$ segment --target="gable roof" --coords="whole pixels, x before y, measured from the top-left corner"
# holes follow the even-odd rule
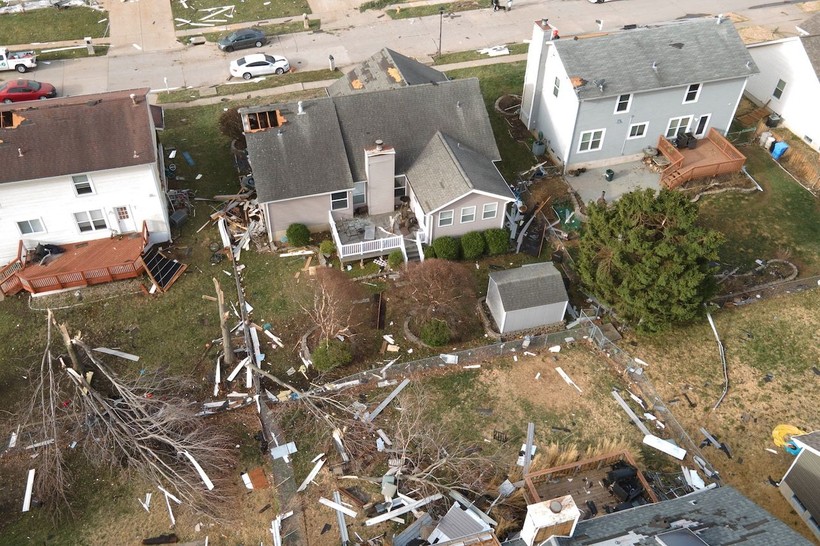
[[[507,312],[568,301],[566,290],[560,273],[551,262],[541,262],[503,271],[494,271],[490,273],[490,279],[496,283],[504,310]]]
[[[472,191],[476,190],[495,195],[513,201],[514,197],[509,187],[492,162],[486,158],[464,146],[454,139],[437,131],[428,144],[407,172],[407,179],[420,205],[425,213],[430,213]]]
[[[557,543],[563,546],[590,546],[603,543],[614,544],[617,539],[622,546],[658,546],[659,542],[653,538],[686,526],[710,546],[731,544],[739,546],[810,546],[810,542],[788,526],[730,486],[725,486],[714,489],[701,491],[675,499],[625,510],[579,522],[573,537],[557,539]]]
[[[574,89],[581,101],[703,82],[750,76],[759,72],[732,23],[724,19],[719,25],[715,18],[671,23],[656,27],[645,27],[577,40],[556,40],[552,42],[570,78],[582,78],[586,83]],[[596,82],[604,82],[602,92]]]
[[[396,89],[302,101],[304,114],[297,114],[297,105],[292,103],[240,109],[241,113],[278,109],[287,120],[281,127],[247,134],[248,151],[260,203],[337,191],[352,187],[354,181],[366,180],[364,149],[372,148],[377,138],[396,150],[396,174],[406,173],[438,130],[447,134],[489,162],[500,158],[477,79],[471,78],[409,86]]]
[[[806,508],[811,516],[817,520],[820,516],[820,496],[817,492],[820,487],[820,455],[808,449],[803,449],[799,454],[783,480]]]
[[[149,89],[139,89],[0,105],[0,112],[12,112],[25,119],[15,128],[0,128],[0,183],[11,182],[77,174],[152,163],[157,162],[151,113],[146,97]],[[135,95],[135,104],[130,97],[131,93]]]
[[[392,89],[433,82],[442,82],[448,79],[445,74],[388,48],[384,48],[355,67],[327,88],[328,95],[337,96],[362,93],[370,91]]]

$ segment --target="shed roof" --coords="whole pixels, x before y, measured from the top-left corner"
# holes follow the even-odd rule
[[[820,486],[820,455],[810,450],[804,449],[799,454],[796,460],[783,480],[793,492],[815,520],[820,520]]]
[[[472,516],[457,503],[454,503],[446,514],[437,525],[436,529],[446,537],[446,540],[453,540],[465,537],[488,530],[490,528],[485,523]]]
[[[388,48],[384,48],[355,67],[327,88],[328,95],[333,96],[356,94],[370,91],[392,89],[419,84],[444,81],[448,79],[445,74]]]
[[[616,32],[602,36],[575,40],[556,40],[552,42],[570,78],[580,78],[586,83],[574,88],[580,100],[592,100],[600,98],[711,81],[745,77],[759,72],[731,21],[724,19],[718,24],[716,19],[709,18]],[[603,81],[603,91],[598,87]]]
[[[149,90],[145,88],[54,99],[0,105],[0,112],[10,112],[24,119],[20,124],[12,128],[0,128],[0,183],[11,182],[77,174],[152,163],[156,162],[152,116],[146,96]],[[130,94],[135,94],[135,100],[131,101]]]
[[[568,298],[561,274],[551,262],[542,262],[502,271],[494,271],[490,273],[490,280],[497,285],[502,304],[506,312],[529,308],[556,303],[566,302]]]
[[[509,187],[492,162],[448,136],[437,131],[416,161],[407,172],[408,181],[425,213],[430,213],[468,193],[475,190],[495,195],[513,201],[514,197]]]
[[[795,436],[791,439],[797,440],[801,443],[815,450],[820,454],[820,430],[809,433]]]

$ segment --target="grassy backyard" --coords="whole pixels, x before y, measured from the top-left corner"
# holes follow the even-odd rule
[[[242,2],[234,4],[227,4],[222,0],[171,0],[171,5],[174,18],[180,18],[196,22],[211,13],[212,9],[231,5],[235,6],[232,18],[217,16],[213,19],[226,20],[232,24],[290,17],[296,17],[300,18],[297,24],[301,25],[301,14],[310,14],[311,11],[307,0],[278,0],[247,2]]]
[[[480,53],[476,50],[470,50],[458,52],[446,53],[434,58],[434,65],[442,65],[458,63],[489,58],[488,56]],[[529,44],[523,43],[512,43],[506,45],[511,55],[515,55],[527,53]]]
[[[402,19],[438,15],[443,12],[445,15],[458,12],[475,10],[483,8],[489,7],[489,4],[486,5],[478,0],[461,0],[451,3],[425,5],[386,10],[386,12],[392,19]]]
[[[42,9],[32,10],[25,13],[4,14],[0,16],[0,34],[4,45],[37,43],[42,42],[82,39],[86,37],[99,38],[106,36],[108,28],[108,12],[83,7],[73,7],[65,10],[49,9]]]

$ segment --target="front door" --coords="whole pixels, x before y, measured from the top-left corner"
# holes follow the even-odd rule
[[[127,233],[136,231],[134,221],[127,206],[123,206],[119,207],[113,207],[118,221],[118,228],[120,233]]]
[[[710,118],[710,114],[707,114],[700,117],[697,122],[696,129],[694,135],[699,138],[703,137],[708,127],[708,123]]]

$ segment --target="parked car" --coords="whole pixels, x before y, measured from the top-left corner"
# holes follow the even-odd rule
[[[221,51],[231,52],[237,49],[255,47],[260,48],[267,43],[267,38],[263,31],[257,28],[248,28],[238,30],[220,39],[217,44]]]
[[[57,93],[55,87],[48,83],[31,80],[12,80],[0,85],[0,101],[7,103],[35,100],[42,100],[56,97]]]
[[[28,69],[37,67],[35,51],[23,51],[13,52],[4,47],[0,47],[0,71],[5,70],[15,70],[21,73],[25,73]]]
[[[290,70],[290,66],[287,58],[263,54],[252,54],[230,62],[230,74],[235,77],[241,77],[247,80],[256,77],[271,74],[282,74]]]

